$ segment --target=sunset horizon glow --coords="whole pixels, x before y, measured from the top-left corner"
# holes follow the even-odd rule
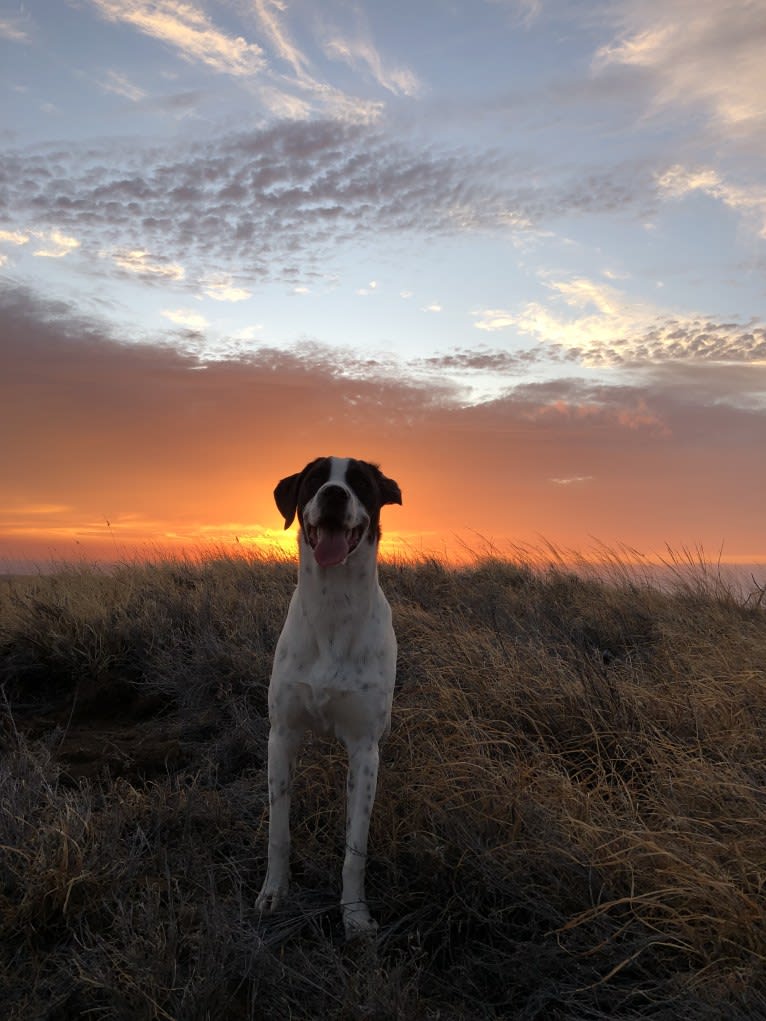
[[[99,526],[30,530],[25,536],[0,536],[0,574],[51,573],[75,565],[98,568],[179,561],[197,563],[223,558],[254,557],[260,561],[296,561],[298,557],[298,527],[294,524],[287,529],[240,523],[224,526],[208,525],[176,531],[140,533],[105,521]],[[706,548],[700,543],[639,549],[616,540],[608,544],[593,536],[580,546],[557,542],[542,535],[524,537],[492,536],[466,530],[462,533],[408,532],[384,528],[379,545],[379,560],[383,563],[414,563],[435,560],[449,569],[494,560],[527,565],[535,569],[557,566],[576,571],[578,567],[621,566],[628,569],[681,563],[706,569],[731,568],[745,571],[766,569],[766,555],[759,553],[728,553],[723,543],[716,548]]]

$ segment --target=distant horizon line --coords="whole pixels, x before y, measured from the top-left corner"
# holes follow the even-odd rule
[[[473,546],[456,536],[451,552],[444,543],[438,548],[417,548],[411,543],[382,543],[380,561],[383,565],[414,565],[434,561],[449,569],[471,568],[492,561],[544,571],[558,569],[593,576],[601,581],[618,578],[663,586],[674,578],[680,583],[703,579],[734,587],[742,594],[761,592],[766,584],[766,555],[726,555],[721,551],[711,558],[701,546],[685,546],[679,549],[666,545],[664,552],[643,553],[628,545],[596,543],[585,552],[542,539],[536,544],[507,542],[502,545],[484,538]],[[73,570],[109,571],[124,568],[138,568],[159,564],[199,565],[225,559],[272,563],[297,563],[297,549],[293,542],[296,532],[289,532],[290,543],[213,542],[177,546],[155,543],[120,549],[80,550],[61,551],[51,548],[46,556],[20,555],[0,549],[0,580],[11,580],[16,577],[49,576]]]

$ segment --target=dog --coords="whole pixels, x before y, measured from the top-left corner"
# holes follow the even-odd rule
[[[378,582],[377,560],[381,506],[402,503],[399,485],[383,474],[377,465],[351,458],[319,457],[299,472],[280,480],[273,493],[287,529],[298,514],[298,580],[275,651],[268,697],[270,728],[268,746],[269,833],[267,874],[256,902],[259,911],[274,911],[288,890],[290,837],[289,828],[290,792],[294,764],[306,729],[342,740],[348,752],[346,846],[342,874],[341,907],[346,938],[374,934],[377,929],[365,899],[365,871],[369,825],[377,784],[380,742],[390,728],[397,650],[390,607]]]

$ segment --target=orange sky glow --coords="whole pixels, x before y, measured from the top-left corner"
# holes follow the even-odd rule
[[[673,387],[585,393],[576,385],[552,398],[544,384],[520,388],[507,397],[467,407],[445,388],[388,377],[368,378],[340,372],[330,356],[312,348],[303,356],[272,349],[246,361],[201,363],[173,347],[123,343],[88,324],[42,313],[38,306],[21,302],[6,316],[0,396],[4,436],[0,525],[0,571],[25,560],[40,566],[70,560],[116,561],[165,553],[197,555],[216,548],[295,552],[294,528],[285,533],[271,494],[275,483],[318,455],[356,456],[377,462],[401,485],[404,506],[383,508],[384,554],[411,556],[434,554],[456,561],[489,549],[512,557],[520,545],[543,549],[546,542],[584,555],[610,547],[641,560],[663,554],[666,548],[702,547],[710,558],[733,563],[764,563],[762,453],[766,446],[762,416],[746,409],[722,405],[701,409]]]

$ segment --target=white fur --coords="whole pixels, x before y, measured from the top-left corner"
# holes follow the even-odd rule
[[[366,533],[341,565],[320,568],[301,528],[299,540],[299,578],[276,649],[269,690],[270,731],[268,753],[270,814],[267,874],[256,903],[260,910],[274,910],[288,889],[290,787],[294,763],[306,729],[342,740],[348,752],[346,848],[342,874],[341,907],[347,937],[377,930],[367,906],[364,883],[369,824],[376,789],[380,740],[389,730],[396,666],[397,645],[388,604],[377,580],[377,538],[370,542]],[[328,484],[341,485],[350,493],[346,516],[348,529],[369,521],[364,508],[344,479],[349,459],[333,458]],[[319,493],[302,508],[305,522],[314,525]]]

